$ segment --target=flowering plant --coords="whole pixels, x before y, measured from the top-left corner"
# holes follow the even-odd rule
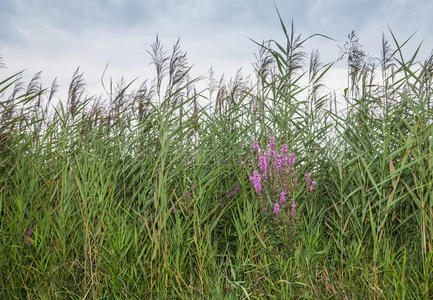
[[[304,191],[309,195],[316,187],[316,181],[311,179],[310,173],[305,173],[305,189],[298,188],[298,176],[295,170],[295,156],[293,152],[289,153],[287,144],[283,144],[280,152],[277,152],[275,138],[271,135],[269,143],[269,149],[261,150],[257,140],[255,140],[253,148],[255,159],[253,163],[253,174],[249,179],[253,184],[255,192],[258,195],[261,207],[266,212],[272,211],[273,215],[278,222],[281,215],[284,215],[294,223],[296,214],[296,200]],[[285,213],[286,207],[290,207],[290,213]]]

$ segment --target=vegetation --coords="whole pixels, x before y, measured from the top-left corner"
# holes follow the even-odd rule
[[[156,73],[155,81],[142,83],[137,90],[129,83],[105,84],[107,95],[103,98],[86,96],[83,74],[77,70],[73,76],[67,101],[52,104],[57,88],[55,83],[48,89],[41,88],[38,73],[26,87],[20,80],[21,72],[0,80],[0,281],[0,299],[44,298],[203,299],[291,299],[355,299],[370,298],[425,299],[433,297],[433,179],[432,166],[433,128],[432,92],[433,56],[422,62],[417,57],[419,48],[409,58],[402,54],[406,42],[399,43],[391,31],[392,44],[383,38],[381,58],[371,58],[362,49],[354,31],[341,49],[341,59],[347,62],[347,86],[339,104],[336,94],[327,91],[321,81],[333,64],[320,64],[318,51],[313,51],[308,59],[303,47],[310,38],[327,39],[319,34],[305,39],[281,23],[286,39],[283,43],[272,40],[259,43],[254,83],[239,72],[231,81],[217,80],[211,71],[207,79],[190,79],[187,58],[177,42],[168,55],[158,38],[149,50]],[[296,212],[290,206],[273,208],[281,194],[274,183],[264,195],[256,193],[254,171],[258,165],[255,141],[264,149],[272,135],[278,147],[287,144],[286,154],[293,152],[296,158],[294,165],[301,186],[308,170],[317,185],[312,189],[291,190],[296,200]],[[260,198],[265,196],[272,206],[265,212]],[[208,87],[202,90],[197,87],[205,81]]]

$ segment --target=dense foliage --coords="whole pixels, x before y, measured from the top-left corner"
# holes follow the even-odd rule
[[[52,103],[57,88],[41,89],[38,73],[26,87],[20,80],[21,74],[6,76],[3,68],[0,84],[0,268],[0,299],[44,298],[123,298],[127,299],[204,298],[299,298],[306,299],[415,298],[426,299],[433,296],[433,179],[432,168],[433,126],[432,93],[433,57],[419,62],[416,51],[410,58],[403,57],[401,45],[391,32],[393,47],[384,38],[381,57],[377,59],[366,56],[353,31],[342,49],[340,60],[347,61],[347,86],[339,104],[336,96],[325,89],[321,81],[333,64],[320,64],[317,50],[308,58],[302,50],[310,38],[327,39],[319,34],[304,40],[282,24],[286,39],[282,44],[272,40],[259,44],[254,83],[239,73],[229,82],[216,80],[212,71],[207,78],[208,88],[201,91],[197,88],[205,79],[190,79],[187,57],[177,42],[168,56],[158,38],[149,51],[157,77],[134,90],[130,84],[109,85],[105,99],[87,96],[82,75],[78,69],[71,82],[67,101]],[[308,171],[315,183],[314,189],[301,190],[293,213],[290,207],[275,209],[284,187],[293,188],[293,176],[266,195],[271,204],[268,214],[264,214],[254,180],[260,170],[260,159],[255,144],[267,147],[271,135],[286,154],[293,152],[296,158],[295,168],[303,185]]]

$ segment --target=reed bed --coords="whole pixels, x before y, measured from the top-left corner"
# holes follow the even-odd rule
[[[131,83],[105,83],[107,94],[102,97],[88,96],[83,75],[78,69],[73,75],[67,99],[54,103],[57,85],[42,89],[38,73],[27,85],[20,80],[21,73],[5,75],[7,69],[1,69],[0,92],[0,299],[120,298],[125,299],[385,299],[427,299],[433,297],[433,258],[432,87],[433,57],[423,60],[418,59],[418,49],[407,58],[401,51],[408,41],[400,42],[390,31],[391,43],[383,37],[381,58],[367,56],[353,31],[341,49],[341,60],[347,62],[347,87],[339,98],[324,87],[323,79],[333,64],[321,64],[317,50],[307,55],[304,47],[310,38],[329,39],[321,34],[304,39],[280,21],[286,40],[257,43],[254,81],[239,72],[231,81],[217,80],[212,72],[203,78],[190,78],[188,61],[178,42],[168,51],[158,38],[149,50],[156,77],[134,89]],[[276,173],[277,160],[269,164],[269,179],[263,178],[264,151],[276,145],[287,172]],[[286,186],[285,203],[280,197]]]

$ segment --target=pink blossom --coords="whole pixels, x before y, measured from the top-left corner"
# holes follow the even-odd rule
[[[286,193],[285,191],[282,191],[280,195],[280,203],[284,203],[286,201],[285,197]]]
[[[267,180],[267,155],[266,157],[267,150],[264,155],[259,156],[259,167],[262,172],[262,175],[265,181]]]
[[[253,182],[256,193],[258,193],[260,194],[262,189],[260,180],[261,182],[260,176],[257,170],[254,170],[253,175],[253,176],[248,179]]]
[[[254,151],[257,153],[255,154],[259,154],[260,148],[257,140],[254,140]]]
[[[317,182],[313,180],[311,183],[311,186],[309,188],[310,192],[313,191],[317,183],[315,183]]]
[[[269,148],[270,147],[272,153],[275,153],[276,152],[276,148],[275,139],[272,135],[270,138]]]
[[[274,206],[274,211],[273,211],[275,215],[278,215],[280,207],[280,206],[277,201]]]

